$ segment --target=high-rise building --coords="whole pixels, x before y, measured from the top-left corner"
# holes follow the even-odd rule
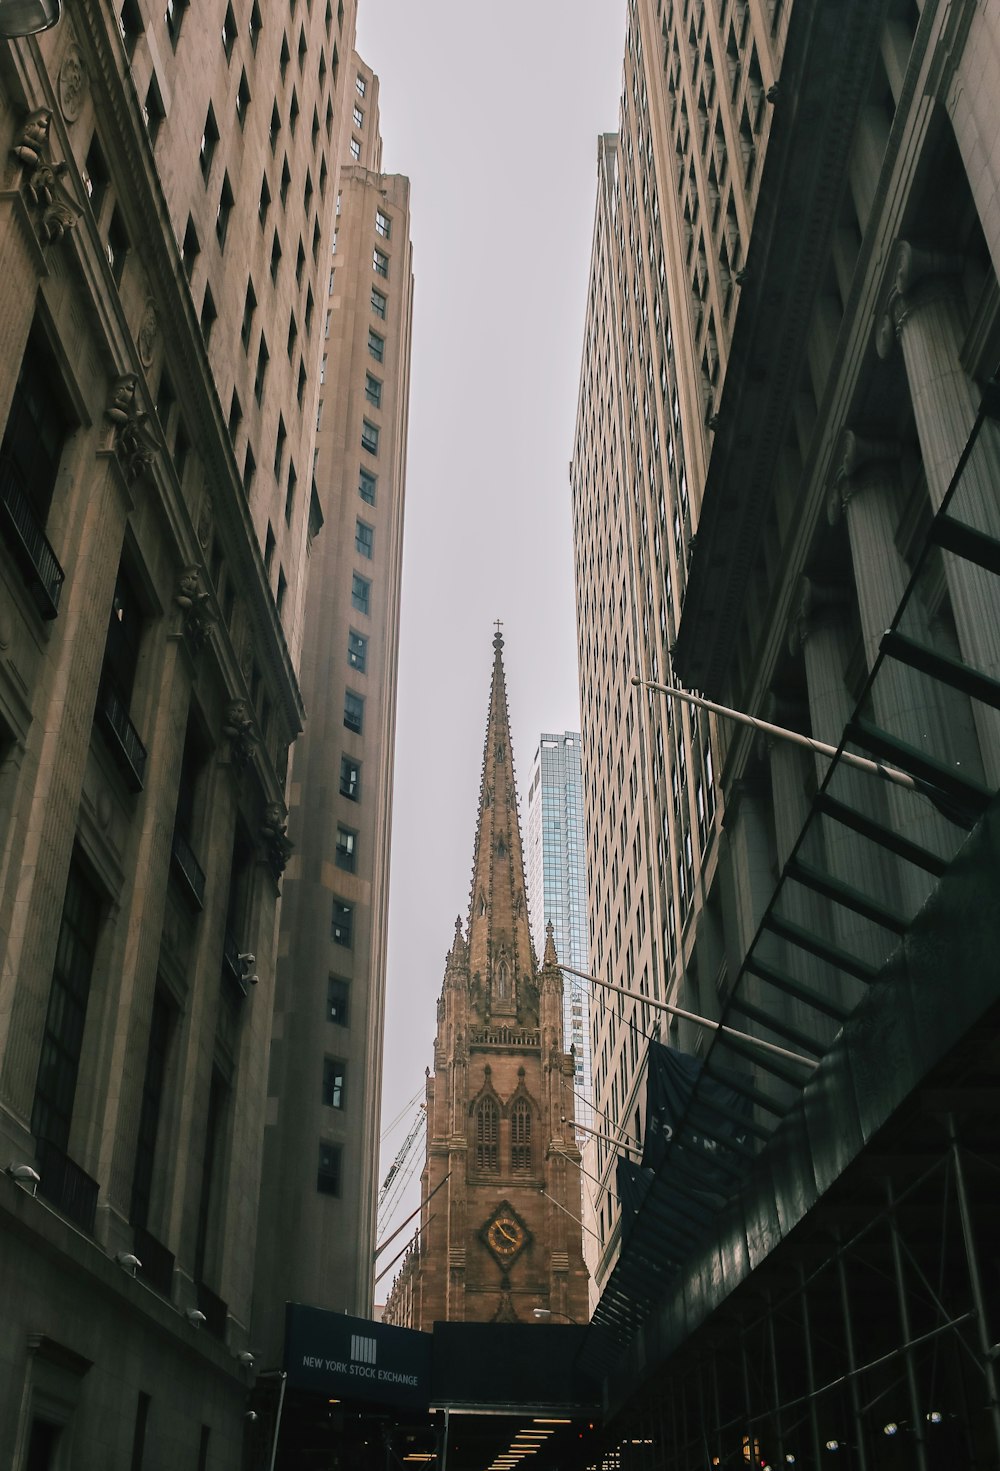
[[[885,1166],[881,1199],[894,1200],[902,1179],[870,1145],[877,1129],[920,1112],[917,1091],[931,1073],[955,1083],[959,1115],[921,1131],[921,1150],[939,1163],[986,1127],[971,1093],[994,1034],[973,976],[993,941],[963,931],[961,894],[998,863],[986,812],[997,793],[998,537],[994,379],[1000,355],[994,312],[1000,251],[996,117],[1000,20],[976,3],[845,0],[631,0],[619,132],[599,143],[598,200],[574,460],[572,464],[592,972],[638,994],[593,1011],[595,1102],[611,1140],[598,1146],[600,1252],[594,1266],[611,1402],[640,1401],[657,1437],[672,1414],[661,1387],[677,1378],[677,1405],[706,1404],[677,1465],[700,1465],[706,1444],[758,1464],[791,1428],[761,1398],[808,1406],[818,1449],[819,1383],[858,1382],[832,1444],[871,1445],[859,1404],[880,1401],[869,1371],[855,1382],[840,1346],[803,1370],[801,1337],[773,1357],[774,1380],[735,1411],[741,1443],[723,1429],[735,1396],[710,1386],[722,1355],[747,1353],[725,1318],[776,1290],[781,1273],[802,1269],[782,1244],[837,1236],[847,1190],[857,1210],[861,1176]],[[730,1203],[689,1235],[671,1218],[685,1245],[649,1258],[641,1202],[622,1223],[615,1156],[645,1144],[647,1037],[685,1054],[691,1077],[735,1090],[744,1159],[718,1194]],[[909,1291],[901,1276],[884,1293],[826,1253],[807,1269],[840,1285],[807,1344],[830,1343],[835,1313],[885,1325]],[[863,769],[628,685],[632,677],[699,690],[724,706],[896,768],[881,784]],[[978,1293],[974,1242],[940,1269],[966,1307]],[[647,995],[746,1033],[744,1039],[652,1012]],[[918,976],[934,998],[915,1025],[902,995]],[[928,1357],[910,1362],[915,1406],[933,1383]],[[988,1211],[988,1189],[977,1179],[961,1209]],[[969,1437],[991,1456],[997,1440],[969,1422]],[[698,1094],[676,1133],[697,1132]],[[882,1349],[904,1356],[907,1335],[894,1330]],[[849,1079],[873,1081],[862,1103]],[[794,1313],[818,1307],[796,1291]],[[890,1204],[891,1232],[908,1227]],[[829,1109],[826,1136],[814,1109]]]
[[[421,1178],[421,1226],[388,1296],[382,1321],[429,1331],[435,1321],[533,1322],[536,1315],[582,1323],[587,1317],[587,1285],[578,1220],[580,1155],[574,1132],[574,1067],[563,1045],[563,986],[550,925],[541,968],[537,963],[529,929],[522,846],[502,655],[503,639],[496,633],[467,926],[457,921],[438,1004],[433,1073],[427,1079],[427,1155]]]
[[[526,820],[528,908],[536,954],[544,951],[547,924],[551,923],[556,951],[562,965],[585,971],[588,963],[585,844],[584,840],[580,737],[579,732],[542,733],[535,755],[528,791]],[[573,1052],[577,1122],[590,1126],[591,1054],[589,1014],[589,986],[585,980],[564,971],[563,1029],[565,1046]]]
[[[277,968],[258,1262],[258,1347],[277,1361],[286,1300],[368,1316],[372,1309],[389,864],[412,294],[408,180],[380,173],[378,78],[355,54],[350,69],[351,120],[347,130],[328,281],[320,308],[322,352],[315,480],[326,520],[312,551],[301,680],[309,718],[292,760],[288,827],[296,848],[286,870]],[[292,1250],[286,1223],[291,1209],[296,1220]]]
[[[0,1462],[19,1468],[161,1464],[238,1466],[253,1342],[251,1306],[280,884],[285,858],[286,755],[305,718],[299,682],[309,548],[321,516],[312,470],[344,111],[353,95],[354,2],[277,7],[253,0],[78,2],[45,35],[0,46],[0,605],[0,944],[0,1160],[13,1168],[0,1177]]]

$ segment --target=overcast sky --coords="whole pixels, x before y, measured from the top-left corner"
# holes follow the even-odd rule
[[[456,914],[466,920],[492,657],[493,620],[503,619],[507,681],[523,821],[526,783],[540,732],[579,728],[568,466],[572,445],[595,197],[598,134],[617,128],[626,0],[508,0],[501,6],[461,0],[359,0],[358,50],[379,76],[384,170],[410,176],[415,290],[393,836],[383,1129],[417,1090],[432,1059],[436,1004]],[[382,1177],[406,1133],[401,1125],[383,1146]],[[382,1301],[392,1275],[375,1292]],[[409,1208],[419,1199],[411,1182]]]

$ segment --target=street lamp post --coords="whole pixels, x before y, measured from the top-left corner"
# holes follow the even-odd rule
[[[0,0],[0,40],[9,40],[39,33],[55,25],[61,17],[62,0]]]
[[[542,1321],[555,1317],[561,1318],[569,1322],[579,1326],[578,1320],[565,1313],[547,1308],[535,1307],[532,1311],[535,1319]]]

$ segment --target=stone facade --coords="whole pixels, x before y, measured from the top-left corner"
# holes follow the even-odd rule
[[[290,851],[285,829],[286,755],[305,718],[298,682],[308,547],[316,523],[310,493],[327,272],[355,5],[274,7],[257,0],[101,6],[70,0],[57,27],[35,39],[0,46],[0,1161],[35,1171],[0,1176],[0,1274],[5,1310],[0,1345],[0,1463],[19,1468],[124,1464],[238,1465],[253,1343],[251,1300],[281,872]]]
[[[530,936],[500,633],[496,639],[468,922],[457,921],[439,1002],[433,1073],[427,1081],[427,1156],[421,1179],[422,1201],[419,1232],[389,1295],[382,1320],[427,1330],[438,1320],[533,1321],[536,1308],[558,1320],[586,1321],[587,1285],[578,1221],[580,1156],[574,1133],[573,1059],[563,1051],[563,984],[550,929],[542,964],[538,968]]]
[[[366,1317],[372,1313],[393,764],[413,280],[408,179],[381,174],[377,76],[355,55],[349,80],[352,100],[336,212],[336,242],[327,286],[315,479],[323,506],[324,529],[312,552],[301,680],[309,718],[294,753],[289,794],[289,832],[296,845],[284,878],[258,1256],[257,1344],[273,1363],[281,1358],[284,1302],[297,1301]],[[283,1228],[293,1200],[296,1223],[294,1251]]]

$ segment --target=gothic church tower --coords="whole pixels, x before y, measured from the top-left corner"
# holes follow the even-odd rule
[[[494,657],[467,927],[458,920],[438,1002],[433,1074],[427,1080],[427,1157],[422,1176],[421,1230],[388,1299],[384,1320],[429,1331],[435,1320],[534,1321],[533,1308],[549,1309],[554,1321],[587,1320],[587,1274],[581,1250],[579,1156],[574,1133],[573,1061],[562,1049],[562,979],[550,932],[541,969],[537,965],[529,932],[522,848],[502,657],[503,641],[499,631],[493,639]]]

